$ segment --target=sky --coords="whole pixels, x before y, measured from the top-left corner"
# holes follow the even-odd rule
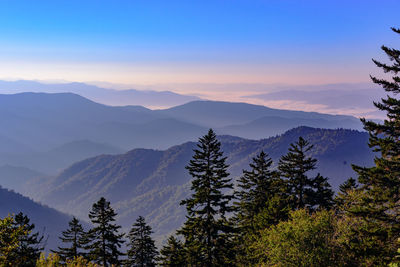
[[[393,26],[399,26],[398,11],[400,7],[400,1],[340,0],[309,1],[295,0],[268,1],[264,0],[214,0],[190,1],[158,0],[133,1],[109,0],[61,1],[0,0],[0,79],[22,79],[84,81],[97,81],[124,84],[215,83],[319,84],[346,82],[354,83],[368,81],[370,73],[375,70],[370,58],[381,56],[379,47],[383,44],[398,44],[399,40],[389,29]]]
[[[182,94],[188,94],[215,100],[237,101],[267,105],[271,107],[367,116],[373,112],[372,99],[377,94],[371,90],[367,97],[359,87],[372,87],[369,75],[382,75],[370,59],[387,60],[379,47],[383,44],[398,48],[400,39],[389,27],[400,27],[398,13],[400,6],[399,0],[201,0],[124,0],[87,0],[83,1],[67,0],[36,1],[26,0],[0,0],[0,80],[36,80],[50,82],[84,82],[119,89],[135,88],[145,90],[169,90]],[[287,98],[275,98],[272,102],[269,93],[279,90],[310,90],[322,90],[319,97],[312,101],[304,98],[295,99],[286,91]],[[331,94],[339,104],[351,90],[357,90],[365,101],[357,107],[339,105],[334,108],[324,99]],[[324,88],[332,84],[341,86],[342,91],[326,92]]]

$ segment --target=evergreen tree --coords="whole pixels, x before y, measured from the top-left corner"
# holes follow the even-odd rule
[[[260,230],[268,227],[279,222],[279,220],[286,218],[287,210],[285,207],[284,185],[277,172],[271,169],[273,161],[263,150],[251,161],[250,165],[251,171],[243,170],[243,176],[239,179],[237,195],[238,202],[235,203],[237,207],[236,214],[233,222],[237,225],[235,243],[235,247],[236,261],[244,265],[251,262],[255,264],[249,257],[250,254],[248,250],[249,244],[258,235]]]
[[[349,194],[353,191],[357,189],[357,184],[355,179],[353,178],[349,178],[343,183],[339,186],[339,191],[335,199],[335,203],[339,211],[343,211],[343,209],[345,209],[344,205],[349,203]]]
[[[183,250],[183,245],[181,241],[176,239],[174,236],[170,236],[167,241],[167,243],[160,251],[161,256],[159,258],[159,263],[161,266],[176,267],[186,266],[185,261]]]
[[[155,266],[155,260],[158,252],[155,246],[154,240],[151,238],[152,230],[150,226],[146,224],[145,219],[140,215],[133,225],[128,235],[129,239],[129,249],[127,253],[128,257],[127,263],[129,267],[130,266],[146,267]]]
[[[350,190],[353,190],[357,188],[357,183],[355,179],[351,177],[351,178],[348,179],[343,183],[339,186],[339,189],[340,193],[345,194]]]
[[[320,208],[330,209],[334,204],[333,197],[334,193],[332,190],[327,178],[322,176],[318,173],[316,177],[312,180],[312,183],[313,191],[311,191],[311,205],[315,207],[316,206]]]
[[[19,258],[15,256],[17,254],[15,253],[19,248],[20,244],[20,240],[21,240],[29,234],[26,230],[26,227],[21,226],[17,226],[15,222],[15,218],[10,215],[0,220],[0,266],[18,266],[25,263],[25,258]]]
[[[64,261],[68,260],[72,260],[75,258],[86,255],[83,251],[84,247],[86,243],[86,234],[82,226],[77,218],[73,217],[73,219],[69,223],[69,229],[63,231],[60,240],[64,243],[71,243],[70,247],[58,247],[58,250],[52,252],[57,253]]]
[[[12,254],[12,258],[17,259],[21,262],[18,266],[22,267],[35,266],[37,260],[40,256],[41,251],[44,249],[44,236],[39,234],[39,232],[32,233],[36,225],[30,223],[30,219],[25,215],[21,212],[14,216],[14,226],[22,228],[26,234],[19,236],[19,243],[18,247],[14,250]]]
[[[122,227],[113,223],[117,214],[114,211],[110,206],[110,202],[107,201],[103,196],[98,202],[93,204],[92,209],[89,214],[89,217],[95,228],[90,229],[87,236],[89,243],[85,248],[89,250],[89,255],[90,259],[105,267],[111,264],[119,265],[121,262],[118,257],[124,254],[119,251],[119,249],[124,241],[122,239],[125,234],[119,234],[118,231]]]
[[[300,136],[296,143],[290,145],[289,151],[286,155],[282,156],[279,162],[278,168],[282,176],[287,183],[287,187],[288,199],[292,209],[300,209],[305,208],[312,209],[316,206],[323,208],[329,208],[332,204],[333,193],[327,180],[319,174],[314,178],[310,178],[307,176],[307,172],[314,170],[318,159],[316,159],[306,155],[312,150],[313,146],[307,141]]]
[[[359,196],[359,200],[346,211],[364,222],[366,226],[358,231],[363,234],[364,248],[359,249],[360,257],[368,257],[372,265],[387,265],[391,259],[395,256],[398,244],[397,240],[400,236],[400,123],[400,99],[395,98],[396,94],[400,93],[400,50],[382,46],[382,49],[389,59],[391,64],[382,63],[376,60],[373,60],[377,67],[381,68],[384,72],[392,75],[392,79],[380,79],[375,77],[371,77],[373,82],[381,86],[389,95],[374,104],[378,109],[386,113],[387,117],[383,123],[363,120],[364,128],[370,133],[369,146],[378,154],[374,161],[376,166],[370,167],[353,166],[354,170],[358,173],[358,181],[360,185],[358,190]],[[400,29],[391,28],[395,33],[400,34]]]
[[[218,266],[227,265],[227,260],[234,258],[229,255],[231,243],[231,234],[233,230],[226,217],[227,213],[232,212],[234,208],[231,203],[234,196],[228,192],[233,186],[227,170],[226,158],[221,150],[221,144],[217,139],[215,134],[211,128],[207,135],[200,138],[197,147],[194,151],[195,154],[187,167],[191,176],[193,177],[191,189],[193,193],[188,199],[182,201],[180,205],[186,205],[187,213],[187,220],[182,228],[177,232],[184,236],[185,240],[185,248],[187,252],[187,257],[190,265],[211,266]]]
[[[271,199],[279,194],[282,188],[282,184],[276,171],[271,170],[272,161],[264,151],[261,152],[254,158],[250,164],[251,171],[243,170],[243,175],[239,180],[238,186],[239,190],[237,194],[239,200],[236,204],[238,207],[237,214],[237,218],[241,227],[241,231],[246,231],[253,226],[252,222],[256,215],[263,211]]]

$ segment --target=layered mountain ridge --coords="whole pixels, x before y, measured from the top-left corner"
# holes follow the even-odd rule
[[[96,154],[103,154],[116,153],[138,148],[166,149],[174,145],[189,141],[194,141],[208,129],[212,127],[219,134],[235,135],[244,138],[260,139],[282,133],[294,127],[305,126],[331,128],[340,128],[361,129],[361,124],[358,119],[350,116],[332,115],[310,112],[279,110],[250,104],[209,101],[196,101],[164,110],[152,110],[137,106],[114,107],[96,103],[78,95],[70,93],[22,93],[10,95],[0,95],[0,122],[2,126],[0,130],[0,165],[8,164],[16,166],[25,167],[49,174],[53,174],[71,164],[73,160],[64,160],[68,157],[77,161]],[[88,143],[83,144],[92,154],[84,153],[85,149],[81,149],[75,145],[75,151],[67,148],[62,155],[59,148],[68,144],[72,147],[77,142],[84,140],[97,144],[98,150]],[[52,158],[52,164],[47,164],[46,159]],[[29,158],[38,160],[31,162]]]
[[[218,134],[229,163],[231,176],[235,180],[240,176],[242,171],[259,151],[264,150],[276,161],[299,136],[303,136],[316,146],[312,155],[319,159],[318,171],[329,178],[335,189],[344,180],[353,175],[350,163],[363,165],[371,163],[373,156],[367,145],[367,133],[333,128],[362,129],[359,120],[351,116],[333,115],[310,112],[280,110],[256,105],[211,101],[195,101],[164,110],[153,110],[138,106],[113,107],[97,103],[72,93],[22,93],[11,95],[0,95],[0,156],[0,185],[15,190],[61,211],[75,215],[85,221],[92,204],[104,195],[118,212],[118,221],[126,230],[137,216],[144,215],[155,231],[156,239],[161,240],[180,226],[184,219],[184,208],[178,204],[190,194],[190,178],[185,168],[193,154],[192,150],[196,145],[195,141],[212,127]],[[10,212],[18,212],[25,208],[11,205]],[[298,127],[303,125],[333,129],[316,129],[308,127]]]
[[[161,238],[177,229],[184,220],[184,209],[178,203],[190,194],[190,184],[191,178],[185,168],[192,156],[196,143],[191,141],[180,145],[174,146],[166,150],[140,149],[135,149],[123,154],[115,155],[103,155],[87,159],[76,163],[66,169],[57,176],[37,184],[37,187],[31,186],[32,191],[27,194],[62,211],[68,211],[75,215],[85,219],[92,204],[101,197],[108,198],[119,214],[118,220],[125,228],[129,227],[135,218],[140,215],[145,216],[154,229],[156,238]],[[300,127],[291,130],[282,135],[260,140],[251,140],[229,136],[218,136],[222,143],[222,149],[228,158],[229,170],[234,181],[241,175],[243,169],[247,169],[251,158],[262,150],[269,154],[274,161],[276,167],[279,157],[287,152],[289,145],[297,140],[300,135],[314,145],[311,155],[318,159],[318,172],[328,177],[330,182],[335,189],[345,180],[354,174],[350,164],[369,165],[373,163],[373,155],[367,144],[368,137],[367,133],[351,130],[339,129],[335,130]]]

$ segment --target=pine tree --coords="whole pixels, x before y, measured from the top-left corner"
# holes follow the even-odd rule
[[[334,205],[333,197],[334,193],[332,190],[327,178],[322,176],[318,173],[316,177],[312,180],[312,185],[313,191],[311,191],[311,205],[315,207],[329,209]]]
[[[17,257],[15,252],[19,249],[20,241],[21,240],[26,237],[29,233],[24,226],[20,226],[16,225],[14,216],[9,215],[2,219],[0,217],[0,266],[19,266],[25,263],[25,258],[21,258]]]
[[[170,236],[167,241],[167,243],[160,251],[161,256],[159,258],[159,263],[161,266],[176,267],[186,266],[186,262],[185,262],[183,250],[183,246],[182,242],[174,237],[175,236]]]
[[[260,230],[267,228],[272,225],[287,217],[287,209],[285,209],[286,203],[284,194],[284,184],[277,171],[272,170],[272,160],[263,150],[250,162],[250,171],[244,170],[241,178],[239,179],[237,195],[238,202],[234,203],[237,207],[236,213],[233,219],[237,228],[235,238],[235,247],[236,261],[242,265],[251,263],[255,264],[256,262],[249,258],[249,246],[254,238],[258,235]],[[271,209],[272,205],[275,208]]]
[[[355,179],[353,178],[349,178],[343,183],[339,186],[339,191],[336,197],[335,198],[335,202],[336,206],[339,211],[344,211],[342,210],[346,208],[343,206],[347,203],[348,203],[349,194],[353,191],[357,189],[357,183]]]
[[[155,266],[155,260],[158,254],[154,241],[151,237],[152,231],[151,227],[146,224],[144,217],[140,216],[133,225],[128,235],[129,239],[129,249],[127,253],[128,257],[127,263],[129,267],[130,266],[147,267]]]
[[[226,158],[221,150],[221,144],[217,139],[215,134],[211,128],[207,135],[200,138],[197,147],[194,151],[195,154],[187,167],[191,176],[193,177],[191,189],[193,193],[188,199],[182,201],[180,205],[186,205],[187,214],[187,220],[182,228],[177,232],[184,236],[185,240],[185,249],[187,252],[187,257],[190,265],[211,266],[218,266],[227,265],[227,261],[230,257],[228,253],[231,244],[230,239],[230,235],[233,231],[232,227],[228,222],[226,215],[234,209],[231,203],[234,196],[228,192],[233,186],[227,170]]]
[[[353,190],[357,188],[357,183],[355,179],[351,177],[351,178],[348,179],[343,183],[339,186],[339,189],[340,193],[345,194],[350,190]]]
[[[397,246],[397,240],[400,236],[400,123],[400,99],[394,98],[400,91],[400,50],[395,49],[382,46],[381,48],[390,60],[390,64],[382,63],[376,60],[373,60],[377,67],[381,68],[384,72],[392,75],[392,79],[381,79],[371,76],[373,82],[381,86],[389,94],[379,102],[374,102],[374,105],[381,111],[385,112],[387,116],[383,123],[370,121],[362,119],[365,129],[370,133],[369,146],[378,154],[374,161],[376,166],[370,167],[352,166],[358,175],[358,181],[361,187],[358,189],[359,197],[358,202],[351,206],[347,211],[368,226],[358,230],[363,234],[363,240],[368,240],[364,248],[359,250],[364,256],[369,258],[373,265],[387,265],[391,258],[395,257]],[[400,29],[391,28],[395,33],[400,34]]]
[[[83,251],[85,243],[86,244],[85,240],[86,238],[86,234],[82,226],[77,218],[73,217],[73,219],[69,223],[69,229],[63,231],[60,240],[64,243],[71,243],[70,247],[58,247],[58,250],[52,251],[59,255],[64,261],[69,260],[73,260],[73,259],[81,256],[85,256],[85,253]]]
[[[280,196],[283,188],[283,184],[277,172],[272,169],[272,159],[263,151],[254,158],[250,164],[251,171],[243,170],[243,176],[239,179],[237,195],[238,201],[236,204],[238,208],[236,217],[240,226],[240,232],[244,234],[250,231],[254,232],[259,229],[254,229],[254,220],[259,213],[265,210],[269,202],[275,197]],[[270,214],[278,221],[282,218],[277,214]]]
[[[41,251],[44,249],[44,236],[39,234],[39,232],[32,233],[36,225],[30,223],[30,219],[25,215],[21,212],[14,216],[14,226],[22,228],[26,234],[19,236],[19,246],[13,251],[12,256],[14,259],[18,259],[21,263],[17,266],[26,267],[35,266],[37,260],[40,256]]]
[[[327,180],[319,174],[314,178],[310,178],[307,176],[307,172],[314,170],[318,160],[307,155],[312,150],[313,146],[307,141],[300,136],[296,143],[290,145],[289,151],[286,155],[282,156],[279,162],[278,167],[282,177],[287,181],[287,190],[289,202],[291,205],[292,209],[300,209],[305,208],[312,209],[315,207],[327,208],[331,206],[333,193]]]
[[[90,229],[87,236],[89,243],[85,248],[89,250],[89,255],[90,259],[105,267],[111,264],[119,265],[121,262],[118,257],[124,254],[118,250],[123,242],[123,238],[124,234],[119,234],[118,231],[122,227],[113,223],[117,214],[114,211],[110,206],[110,202],[107,201],[103,196],[98,202],[93,204],[92,209],[89,214],[89,217],[95,228]]]

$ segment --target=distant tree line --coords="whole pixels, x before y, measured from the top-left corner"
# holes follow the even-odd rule
[[[73,217],[69,224],[69,228],[62,232],[60,240],[66,245],[55,250],[46,257],[42,252],[45,244],[44,236],[33,232],[35,225],[30,223],[29,218],[21,213],[14,216],[10,215],[5,218],[0,220],[0,266],[19,266],[23,267],[38,266],[131,266],[155,266],[158,253],[154,241],[151,237],[152,231],[151,227],[147,225],[144,218],[140,216],[138,218],[127,235],[128,241],[126,254],[121,251],[121,246],[125,241],[123,238],[124,234],[119,232],[121,226],[114,224],[116,214],[106,199],[102,197],[99,201],[93,204],[92,209],[89,214],[93,227],[86,232],[78,219]]]
[[[65,245],[46,257],[42,254],[44,237],[37,233],[33,233],[34,226],[25,215],[8,216],[0,221],[0,264],[4,266],[206,266],[400,266],[399,246],[400,239],[400,100],[388,95],[374,106],[387,113],[387,119],[382,123],[363,120],[365,129],[370,133],[369,145],[377,153],[374,166],[370,167],[353,166],[358,180],[350,178],[343,184],[335,197],[327,178],[316,172],[317,161],[312,155],[313,145],[301,137],[289,147],[288,151],[275,165],[266,152],[262,151],[255,155],[247,170],[243,170],[243,174],[235,185],[228,171],[228,165],[213,129],[200,138],[192,158],[186,168],[192,177],[191,196],[181,201],[187,212],[186,221],[158,252],[151,237],[152,231],[142,216],[138,218],[127,235],[128,239],[126,252],[121,251],[124,235],[115,221],[116,214],[106,199],[102,198],[93,205],[89,215],[93,227],[86,232],[77,218],[72,218],[68,229],[62,232],[60,239]],[[392,81],[372,77],[373,82],[379,84],[389,93],[400,94],[400,51],[383,46],[383,50],[389,57],[391,64],[382,63],[374,60],[375,64],[385,72],[393,74]],[[400,35],[400,29],[392,29]]]

